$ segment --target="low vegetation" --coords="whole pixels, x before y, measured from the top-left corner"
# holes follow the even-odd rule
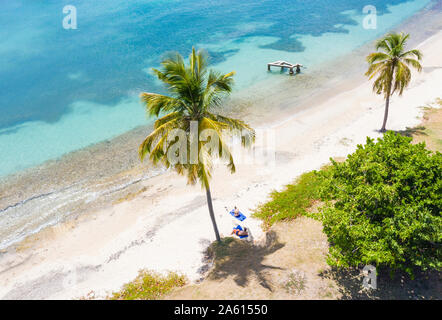
[[[227,237],[222,239],[220,242],[214,242],[208,247],[207,252],[208,257],[212,259],[218,263],[222,263],[225,257],[238,257],[244,255],[246,252],[247,247],[247,243],[236,239],[231,237]]]
[[[319,297],[328,290],[332,294],[331,299],[341,296],[335,287],[329,289],[329,279],[322,278],[318,270],[323,270],[327,268],[325,257],[328,248],[326,236],[322,232],[321,223],[312,219],[301,217],[292,221],[275,223],[267,233],[255,243],[229,238],[223,238],[221,243],[212,243],[209,249],[207,260],[208,271],[203,281],[173,290],[165,299],[193,300],[218,299],[243,300],[254,299],[260,300],[313,299]]]
[[[324,183],[324,177],[317,171],[312,171],[301,175],[293,184],[287,185],[284,191],[280,192],[275,191],[271,195],[271,200],[258,208],[253,215],[255,217],[263,220],[263,228],[268,229],[274,224],[279,221],[287,220],[291,220],[303,215],[307,214],[309,209],[320,199],[320,193],[321,187]],[[321,171],[327,171],[329,167],[324,167]]]
[[[332,160],[332,165],[324,168],[320,172],[315,171],[304,174],[293,184],[287,186],[284,191],[273,193],[269,202],[262,205],[257,209],[255,216],[263,220],[266,228],[281,220],[290,220],[303,215],[318,218],[322,222],[330,243],[328,262],[331,266],[346,267],[372,264],[387,267],[391,270],[400,269],[412,274],[414,268],[440,270],[442,266],[442,219],[440,213],[442,209],[442,155],[438,152],[432,152],[426,149],[424,144],[411,144],[412,139],[389,131],[377,143],[368,138],[365,146],[360,145],[355,153],[348,156],[347,160],[341,163]],[[310,214],[311,208],[316,203],[323,204],[318,214]]]
[[[305,289],[306,283],[306,278],[305,274],[296,270],[292,270],[288,275],[284,287],[287,291],[289,293],[297,295],[301,294]]]
[[[442,152],[442,109],[440,106],[442,106],[442,99],[437,99],[435,104],[424,107],[423,121],[421,125],[417,127],[405,130],[405,135],[413,137],[413,143],[425,142],[427,149],[434,151]],[[437,105],[440,107],[432,107]]]
[[[165,276],[151,271],[143,270],[139,274],[135,280],[125,285],[122,290],[113,294],[109,299],[118,300],[155,300],[160,299],[174,288],[183,287],[186,283],[186,278],[183,276],[172,272],[166,275]]]
[[[136,198],[140,195],[148,190],[148,187],[144,187],[146,186],[143,187],[137,191],[132,193],[129,193],[123,197],[113,202],[114,206],[116,204],[122,203],[128,201],[130,201]]]

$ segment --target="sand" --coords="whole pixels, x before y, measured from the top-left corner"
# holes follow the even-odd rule
[[[0,297],[4,299],[69,299],[82,297],[93,291],[97,298],[103,298],[137,276],[138,270],[145,268],[165,272],[169,270],[184,273],[192,282],[201,278],[203,262],[203,250],[215,239],[207,208],[205,193],[200,186],[188,186],[185,179],[171,171],[143,182],[145,191],[128,200],[117,203],[109,209],[104,209],[88,214],[80,215],[76,220],[49,228],[27,239],[17,250],[0,253]],[[214,207],[220,232],[225,236],[229,235],[233,225],[231,216],[226,213],[225,206],[231,208],[236,205],[248,216],[258,205],[266,200],[272,190],[278,190],[304,172],[318,168],[329,161],[329,157],[342,157],[354,151],[357,145],[365,142],[367,136],[374,138],[380,137],[379,129],[382,123],[384,106],[383,98],[374,94],[368,81],[355,81],[336,93],[336,88],[330,88],[327,99],[314,97],[301,111],[262,128],[275,135],[275,160],[264,164],[258,159],[252,163],[237,163],[237,173],[232,175],[222,166],[216,167],[211,185]],[[402,97],[393,96],[387,128],[393,130],[403,130],[421,123],[422,107],[433,103],[438,97],[442,97],[442,31],[418,45],[424,54],[423,73],[413,73],[412,83]],[[247,221],[255,240],[259,241],[264,237],[259,221],[249,217]]]

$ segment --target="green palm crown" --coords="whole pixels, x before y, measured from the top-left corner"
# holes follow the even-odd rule
[[[241,139],[243,146],[249,146],[254,142],[255,132],[249,125],[240,120],[227,117],[213,112],[222,108],[223,98],[230,94],[232,90],[234,72],[222,74],[213,70],[208,70],[208,55],[203,51],[197,51],[193,48],[187,65],[179,53],[169,54],[162,62],[161,70],[153,69],[154,74],[166,85],[169,95],[164,95],[152,93],[142,93],[141,98],[150,116],[161,117],[155,121],[153,132],[145,138],[139,148],[139,154],[142,161],[148,153],[153,163],[162,162],[167,168],[172,167],[180,174],[187,176],[188,183],[194,184],[199,180],[204,188],[208,189],[211,176],[213,159],[217,158],[225,160],[231,172],[235,173],[235,163],[225,138],[236,132],[242,132]],[[191,153],[190,141],[187,144],[187,159],[178,163],[171,162],[168,156],[169,151],[175,150],[174,145],[178,141],[172,137],[177,128],[186,134],[188,141],[192,123],[197,124],[198,136],[207,129],[211,131],[219,142],[218,151],[208,150],[204,147],[206,142],[198,140],[198,162],[193,162],[188,158]]]
[[[411,80],[411,72],[409,66],[421,71],[422,67],[419,61],[422,59],[422,54],[418,49],[409,50],[405,50],[406,43],[409,38],[409,34],[399,33],[390,33],[376,43],[376,52],[367,56],[367,60],[369,67],[365,75],[372,79],[377,76],[373,84],[373,90],[378,94],[384,94],[386,102],[384,120],[381,132],[385,131],[388,113],[390,98],[394,93],[402,94],[404,90],[409,84]]]

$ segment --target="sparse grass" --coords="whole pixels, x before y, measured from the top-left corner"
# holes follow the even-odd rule
[[[132,200],[139,196],[141,194],[148,190],[148,188],[146,187],[144,187],[142,188],[136,192],[132,193],[128,193],[126,196],[114,201],[113,203],[114,205],[117,204],[128,201]]]
[[[319,194],[321,186],[324,181],[318,171],[312,171],[301,175],[294,183],[286,186],[285,190],[278,192],[272,192],[270,201],[258,207],[253,216],[264,221],[263,228],[267,230],[275,223],[278,221],[287,220],[291,220],[303,215],[307,215],[308,211],[320,198]],[[327,170],[328,167],[324,167],[320,170]]]
[[[413,142],[417,143],[421,142],[425,142],[427,147],[429,150],[442,152],[442,108],[426,108],[425,111],[423,123],[424,127],[424,130],[422,134],[413,135]],[[442,106],[442,99],[437,99],[436,103]]]
[[[213,266],[207,277],[209,279],[223,279],[229,276],[233,276],[236,282],[243,284],[247,282],[250,275],[257,277],[264,287],[268,285],[265,275],[265,270],[271,268],[279,269],[279,268],[261,264],[263,260],[267,256],[280,249],[285,246],[278,241],[274,232],[269,232],[266,234],[265,245],[263,246],[255,245],[249,242],[231,238],[223,238],[220,243],[216,242],[211,244],[207,251],[207,255],[213,262]]]
[[[306,217],[301,217],[288,222],[278,222],[266,233],[265,237],[255,244],[245,241],[227,238],[220,244],[212,244],[210,251],[213,255],[212,266],[204,280],[197,284],[189,285],[172,291],[165,299],[177,299],[181,300],[194,299],[220,299],[241,300],[254,299],[258,300],[283,299],[313,299],[317,298],[325,285],[317,270],[324,270],[328,268],[325,259],[327,247],[317,245],[317,241],[326,242],[320,222]],[[295,270],[301,275],[291,279],[289,275]],[[288,283],[288,288],[284,287]],[[336,294],[337,289],[333,289]]]
[[[304,273],[296,270],[292,270],[289,274],[287,278],[287,281],[285,282],[284,287],[288,293],[298,295],[304,291],[306,282],[306,277]]]
[[[438,98],[434,103],[422,107],[424,111],[423,120],[421,124],[415,127],[411,128],[406,127],[406,130],[398,131],[397,133],[413,138],[413,143],[418,143],[425,142],[427,149],[433,151],[437,151],[442,152],[442,109],[436,105],[442,106],[442,99]]]
[[[345,137],[343,138],[338,142],[341,144],[345,146],[349,146],[352,142],[352,140],[348,138]]]
[[[243,241],[238,240],[231,237],[221,238],[221,242],[213,242],[207,250],[209,257],[213,259],[217,262],[222,262],[224,258],[229,257],[237,257],[243,255],[247,248],[247,244]]]
[[[125,285],[121,291],[112,294],[110,299],[115,300],[154,300],[161,299],[164,295],[168,293],[173,289],[179,287],[183,287],[186,283],[186,279],[184,276],[171,272],[165,276],[151,271],[141,270],[135,280]]]
[[[321,222],[307,217],[301,217],[291,221],[279,222],[275,224],[267,234],[268,238],[264,243],[257,245],[231,238],[225,238],[221,244],[212,244],[212,253],[216,256],[207,277],[201,282],[174,289],[163,299],[194,300],[250,300],[332,299],[438,299],[440,295],[440,284],[441,276],[436,272],[430,273],[429,277],[418,276],[414,282],[406,274],[404,282],[397,278],[392,280],[388,272],[384,272],[378,281],[378,290],[372,291],[363,291],[361,272],[358,268],[353,268],[348,272],[344,269],[331,268],[327,264],[326,259],[328,250],[327,246],[318,245],[318,241],[327,245],[327,237],[323,232]],[[290,279],[290,273],[297,270],[301,276],[295,276]],[[286,284],[293,290],[287,290]]]
[[[325,299],[333,299],[333,294],[329,291],[327,291],[321,296]]]

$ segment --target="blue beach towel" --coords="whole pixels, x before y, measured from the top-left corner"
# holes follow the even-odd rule
[[[238,229],[242,231],[244,230],[242,228],[239,224],[238,226],[233,229]],[[244,235],[246,236],[237,236],[241,239],[243,239],[248,237],[248,235]]]
[[[240,221],[244,221],[246,218],[246,216],[240,212],[239,211],[239,216],[235,216],[234,214],[234,210],[233,209],[230,213],[232,216]]]

